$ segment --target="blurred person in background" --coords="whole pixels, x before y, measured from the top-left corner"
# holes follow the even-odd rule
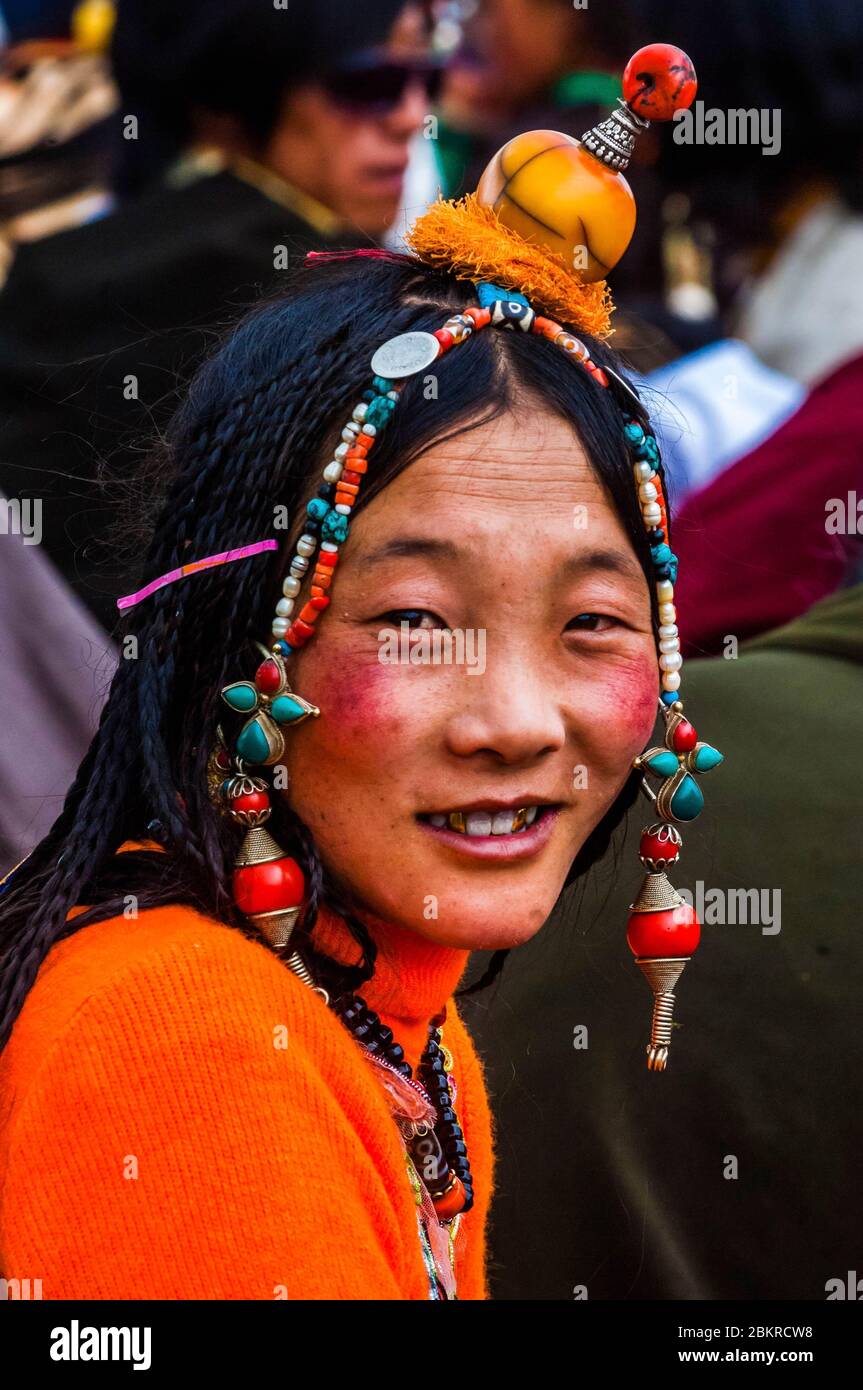
[[[704,111],[752,110],[760,137],[772,133],[768,151],[763,142],[676,143],[674,164],[663,159],[669,182],[685,196],[693,238],[711,251],[711,279],[727,324],[737,335],[704,355],[667,368],[655,385],[668,393],[672,421],[688,409],[675,393],[684,381],[701,485],[680,506],[675,533],[682,578],[676,600],[687,653],[721,653],[728,638],[743,640],[790,621],[837,588],[857,583],[863,573],[863,549],[855,499],[863,496],[863,53],[863,10],[851,0],[729,0],[709,43],[695,51]],[[650,13],[693,45],[709,29],[711,10],[704,0],[651,0]],[[727,440],[739,437],[738,412],[752,436],[736,456]]]
[[[0,6],[0,283],[5,278],[19,242],[34,240],[104,214],[111,207],[110,183],[113,125],[110,119],[118,97],[105,52],[113,19],[111,0],[59,0],[49,5],[6,0]]]
[[[284,10],[265,0],[193,0],[179,8],[165,0],[120,0],[112,44],[114,68],[121,95],[115,122],[121,156],[114,183],[116,207],[107,217],[21,247],[0,299],[0,488],[9,498],[44,498],[44,549],[104,629],[111,630],[126,577],[103,561],[100,539],[112,523],[119,498],[134,499],[138,436],[161,427],[196,362],[252,299],[311,248],[375,243],[392,221],[399,205],[409,145],[431,103],[440,72],[425,51],[427,20],[424,6],[399,0],[373,0],[359,8],[347,0],[295,0]],[[103,488],[99,473],[115,484]]]

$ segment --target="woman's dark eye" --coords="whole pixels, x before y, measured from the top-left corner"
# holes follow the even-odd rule
[[[447,624],[436,614],[429,610],[413,609],[404,609],[402,610],[391,610],[381,615],[378,621],[389,621],[392,626],[399,627],[402,622],[407,622],[411,630],[423,626],[434,629],[434,628],[447,629]],[[429,623],[421,623],[424,618],[430,619]]]
[[[604,614],[582,613],[573,618],[567,626],[567,630],[571,630],[589,632],[605,630],[617,623],[616,619]]]

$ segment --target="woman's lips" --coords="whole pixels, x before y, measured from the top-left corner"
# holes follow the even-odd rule
[[[552,834],[558,817],[563,808],[559,806],[543,806],[533,824],[518,832],[508,835],[473,836],[445,827],[439,828],[418,817],[417,822],[424,831],[437,839],[441,844],[470,857],[491,860],[515,860],[529,857],[538,853],[548,841]]]

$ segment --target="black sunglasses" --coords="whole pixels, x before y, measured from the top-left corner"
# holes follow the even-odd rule
[[[331,100],[341,106],[368,114],[385,114],[399,106],[410,83],[417,80],[423,85],[427,100],[431,103],[435,102],[441,91],[446,66],[433,60],[389,61],[377,57],[356,59],[324,75],[321,79],[321,83]]]

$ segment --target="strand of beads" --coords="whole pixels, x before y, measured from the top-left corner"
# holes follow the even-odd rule
[[[272,625],[273,650],[286,657],[306,644],[315,633],[317,619],[331,601],[328,593],[341,548],[348,536],[349,520],[368,466],[367,458],[380,430],[386,426],[396,405],[402,384],[376,376],[370,389],[355,407],[341,434],[341,441],[323,472],[324,481],[315,497],[307,504],[305,528],[297,542],[297,549],[282,587],[282,593]],[[309,598],[295,617],[295,610],[302,585],[317,550]]]
[[[454,1106],[454,1085],[449,1074],[441,1033],[444,1016],[439,1015],[432,1021],[426,1046],[419,1063],[416,1078],[392,1032],[360,995],[346,994],[336,999],[333,1008],[337,1015],[361,1045],[390,1065],[407,1079],[418,1081],[438,1113],[434,1129],[409,1141],[408,1149],[423,1178],[436,1211],[441,1221],[449,1221],[461,1211],[470,1211],[474,1201],[473,1185],[467,1150]]]
[[[662,694],[662,702],[669,706],[679,699],[682,659],[676,609],[673,601],[678,562],[668,543],[668,524],[662,477],[659,471],[660,453],[655,437],[633,418],[627,416],[624,428],[625,438],[630,451],[643,519],[647,531],[654,568],[660,625],[658,629]]]

